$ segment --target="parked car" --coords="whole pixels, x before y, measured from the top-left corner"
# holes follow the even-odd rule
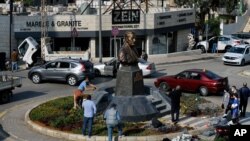
[[[240,44],[241,44],[245,43],[240,38],[230,35],[221,35],[219,36],[215,36],[209,39],[207,40],[209,41],[201,41],[196,44],[196,49],[201,49],[202,53],[209,52],[211,52],[212,48],[214,43],[217,43],[217,49],[218,51],[222,51],[226,52],[228,50],[233,46]]]
[[[198,93],[203,96],[207,96],[209,94],[221,94],[224,90],[228,88],[228,78],[226,77],[222,77],[209,70],[203,69],[189,69],[181,72],[175,75],[165,76],[157,78],[154,82],[154,85],[162,91],[166,92],[173,89],[178,85],[180,85],[182,90],[184,91]]]
[[[117,71],[120,66],[118,61],[117,58],[113,58],[105,63],[99,64],[94,65],[95,75],[96,76],[111,76],[116,77]],[[144,60],[140,58],[137,60],[139,60],[138,65],[141,70],[142,68],[142,72],[144,77],[149,76],[156,72],[156,68],[154,63],[153,62],[149,62]]]
[[[250,44],[250,33],[248,32],[243,33],[245,32],[240,32],[242,33],[237,33],[231,34],[231,35],[239,38],[243,40],[245,44]]]
[[[239,65],[243,66],[247,63],[250,62],[250,46],[249,44],[246,44],[242,45],[238,45],[231,48],[230,48],[228,52],[227,52],[223,55],[222,59],[225,65],[226,64]]]
[[[86,76],[92,79],[94,78],[94,74],[93,63],[89,61],[85,61],[78,59],[61,58],[51,61],[50,61],[43,65],[37,66],[32,67],[29,71],[28,73],[28,77],[33,83],[37,84],[41,82],[43,80],[47,80],[66,81],[69,85],[73,86],[77,84],[85,78]]]

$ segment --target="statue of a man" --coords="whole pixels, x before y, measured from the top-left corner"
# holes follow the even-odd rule
[[[119,54],[118,59],[121,64],[126,66],[129,65],[127,66],[133,65],[137,65],[138,61],[138,53],[135,46],[135,41],[136,41],[135,37],[136,37],[134,32],[130,31],[127,31],[124,36],[124,40],[125,40],[123,45],[119,52]]]

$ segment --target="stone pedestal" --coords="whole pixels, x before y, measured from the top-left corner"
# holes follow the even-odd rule
[[[138,65],[134,65],[130,66],[123,66],[119,69],[117,73],[116,86],[115,95],[118,96],[130,96],[141,95],[145,95],[144,92],[144,84],[142,71],[143,70],[139,69]]]
[[[146,96],[139,95],[137,96],[117,96],[113,97],[111,104],[114,103],[117,105],[117,108],[120,113],[123,122],[124,121],[134,121],[132,122],[146,121],[150,120],[154,117],[157,116],[158,112],[156,108],[152,104],[146,97]]]

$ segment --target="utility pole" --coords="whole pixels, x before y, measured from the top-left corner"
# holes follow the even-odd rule
[[[46,38],[48,35],[47,14],[47,7],[46,9],[47,4],[47,0],[41,0],[41,59],[44,60],[45,60],[45,52],[46,42]]]
[[[101,4],[101,0],[99,0],[99,62],[102,63],[102,19]]]
[[[11,39],[12,33],[12,24],[13,10],[13,0],[10,0],[10,19],[9,23],[10,21],[9,26],[9,49],[10,57],[11,59],[12,45]]]

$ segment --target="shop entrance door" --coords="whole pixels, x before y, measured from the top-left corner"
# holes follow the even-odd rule
[[[115,37],[117,38],[111,37],[110,40],[110,57],[117,57],[117,56],[122,44],[122,38],[120,37]]]

